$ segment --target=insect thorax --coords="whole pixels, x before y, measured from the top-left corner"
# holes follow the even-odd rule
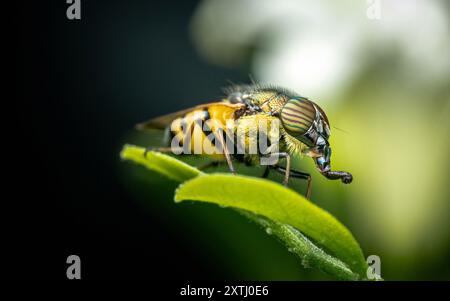
[[[235,86],[228,89],[228,93],[227,100],[233,103],[242,103],[246,104],[247,108],[245,115],[248,115],[260,113],[267,113],[271,115],[275,115],[278,114],[284,105],[291,97],[290,93],[279,88],[258,86],[252,85],[254,86]]]
[[[228,93],[227,100],[232,103],[243,103],[246,105],[246,109],[241,116],[246,118],[258,115],[266,116],[281,117],[281,111],[288,102],[293,99],[309,102],[306,98],[299,96],[295,93],[285,89],[271,86],[250,85],[248,86],[235,86],[228,89]],[[299,140],[288,134],[283,127],[280,127],[280,141],[279,150],[295,154],[301,153],[306,146]]]

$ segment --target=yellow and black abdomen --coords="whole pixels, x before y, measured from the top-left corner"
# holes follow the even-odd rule
[[[220,155],[217,157],[223,157],[223,152],[222,143],[227,127],[229,131],[234,131],[235,113],[241,106],[232,105],[225,103],[215,103],[192,110],[175,119],[170,123],[169,128],[171,135],[171,145],[177,145],[185,150],[189,150],[193,154]]]

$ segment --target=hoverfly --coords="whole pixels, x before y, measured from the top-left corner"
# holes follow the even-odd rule
[[[247,149],[250,142],[258,142],[273,134],[272,129],[256,127],[257,136],[250,137],[251,130],[239,130],[250,124],[258,125],[263,122],[276,125],[276,132],[279,137],[278,151],[272,154],[286,161],[285,166],[278,165],[278,160],[271,165],[267,165],[263,177],[267,177],[271,169],[284,174],[283,184],[287,185],[290,177],[307,180],[306,198],[310,199],[311,189],[311,175],[305,172],[291,169],[291,157],[303,154],[312,158],[319,172],[328,179],[339,179],[345,184],[351,183],[353,178],[350,173],[343,171],[332,171],[330,165],[331,150],[328,140],[330,136],[330,124],[324,111],[314,102],[293,92],[281,88],[254,84],[248,85],[232,86],[226,90],[226,95],[222,100],[201,105],[171,114],[155,118],[137,125],[137,129],[165,129],[169,137],[178,141],[179,146],[192,151],[194,141],[209,141],[209,147],[222,149],[213,156],[214,160],[202,167],[216,166],[220,163],[227,163],[231,173],[235,173],[233,161],[243,162],[248,165],[258,164],[258,159],[262,156],[267,156],[267,149],[259,150],[255,153],[235,152],[237,141],[243,141],[243,149]],[[233,146],[227,147],[225,139],[229,133],[234,134]],[[174,147],[161,147],[152,150],[166,152],[173,151]],[[208,124],[209,120],[215,122],[203,128],[200,124]]]

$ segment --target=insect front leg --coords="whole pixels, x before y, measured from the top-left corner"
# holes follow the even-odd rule
[[[291,163],[291,158],[289,154],[285,152],[280,152],[282,153],[273,153],[269,155],[271,156],[266,156],[266,158],[274,158],[272,157],[285,158],[286,160],[286,164],[285,173],[284,171],[285,176],[283,182],[283,183],[286,187],[288,185],[290,173],[289,174]],[[263,176],[265,175],[265,177],[267,176],[266,173],[267,172],[266,170]],[[276,164],[275,166],[277,166]]]
[[[307,180],[307,188],[306,193],[305,195],[307,199],[310,199],[312,183],[312,178],[310,174],[308,173],[303,172],[294,170],[290,170],[290,176],[294,178],[304,179]],[[285,173],[287,168],[276,165],[273,168],[277,171],[281,173]]]

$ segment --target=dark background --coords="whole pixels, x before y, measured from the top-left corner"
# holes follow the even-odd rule
[[[32,264],[40,266],[49,278],[65,279],[67,255],[74,254],[81,256],[83,278],[91,279],[143,277],[149,278],[188,279],[220,278],[230,276],[223,273],[208,261],[204,261],[187,243],[179,240],[177,230],[161,226],[161,222],[148,216],[118,181],[117,168],[122,141],[137,122],[168,112],[173,109],[176,100],[183,99],[193,104],[219,93],[227,78],[246,79],[240,72],[210,67],[198,57],[190,44],[188,29],[188,22],[197,1],[82,1],[82,20],[67,20],[65,1],[33,1],[20,7],[20,46],[18,50],[17,124],[20,133],[15,137],[25,145],[18,150],[26,158],[16,170],[23,183],[18,192],[22,215],[26,212],[23,237],[18,239],[26,245],[22,250],[26,254],[39,254]]]

